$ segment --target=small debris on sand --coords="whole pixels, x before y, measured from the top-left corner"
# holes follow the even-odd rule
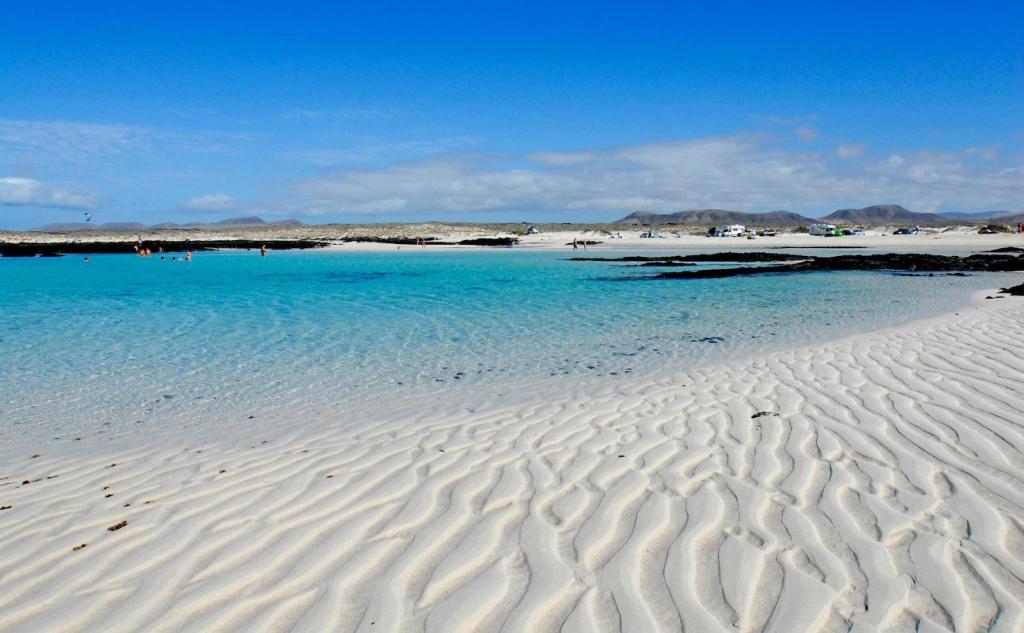
[[[766,416],[777,416],[778,414],[777,412],[769,411],[759,411],[750,417],[754,419]]]
[[[84,542],[83,544],[76,546],[75,546],[71,549],[74,551],[78,551],[88,546]]]
[[[11,509],[14,507],[11,505],[3,505],[5,506],[0,506],[0,511],[5,510]]]
[[[107,530],[112,532],[119,530],[124,527],[129,523],[125,520],[118,523],[107,528]]]

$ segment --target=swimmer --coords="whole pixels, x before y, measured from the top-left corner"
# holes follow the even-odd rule
[[[261,256],[265,257],[267,254],[267,248],[265,244],[261,246]]]
[[[90,258],[87,256],[83,258],[83,262],[87,264],[90,263]]]
[[[190,251],[189,250],[186,254],[185,261],[187,262],[191,262],[192,258],[192,252]]]

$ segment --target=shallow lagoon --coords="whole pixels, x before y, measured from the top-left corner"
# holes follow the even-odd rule
[[[566,252],[492,251],[433,251],[408,248],[392,252],[275,252],[263,259],[255,252],[198,253],[192,263],[119,255],[43,259],[0,259],[0,437],[46,437],[199,424],[360,405],[425,392],[459,393],[536,379],[563,380],[632,376],[813,343],[942,313],[966,304],[972,292],[1002,283],[989,275],[912,277],[875,273],[832,273],[679,281],[612,281],[652,270],[597,262],[569,262]]]

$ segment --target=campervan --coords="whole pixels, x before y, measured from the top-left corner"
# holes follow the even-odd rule
[[[745,225],[734,224],[713,228],[713,235],[719,237],[742,237],[745,232]]]
[[[812,224],[809,229],[809,234],[813,236],[831,236],[835,235],[836,227],[831,224],[818,223],[816,224]]]

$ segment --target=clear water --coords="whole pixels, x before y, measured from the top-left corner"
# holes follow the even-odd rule
[[[568,261],[565,253],[510,251],[434,252],[408,248],[399,252],[275,252],[265,259],[252,252],[199,253],[191,264],[119,255],[46,259],[0,259],[0,437],[52,437],[200,424],[367,404],[423,392],[463,393],[531,379],[570,380],[632,376],[821,341],[947,311],[964,304],[971,292],[1000,283],[985,276],[920,278],[871,273],[813,274],[685,281],[611,281],[651,269]]]

